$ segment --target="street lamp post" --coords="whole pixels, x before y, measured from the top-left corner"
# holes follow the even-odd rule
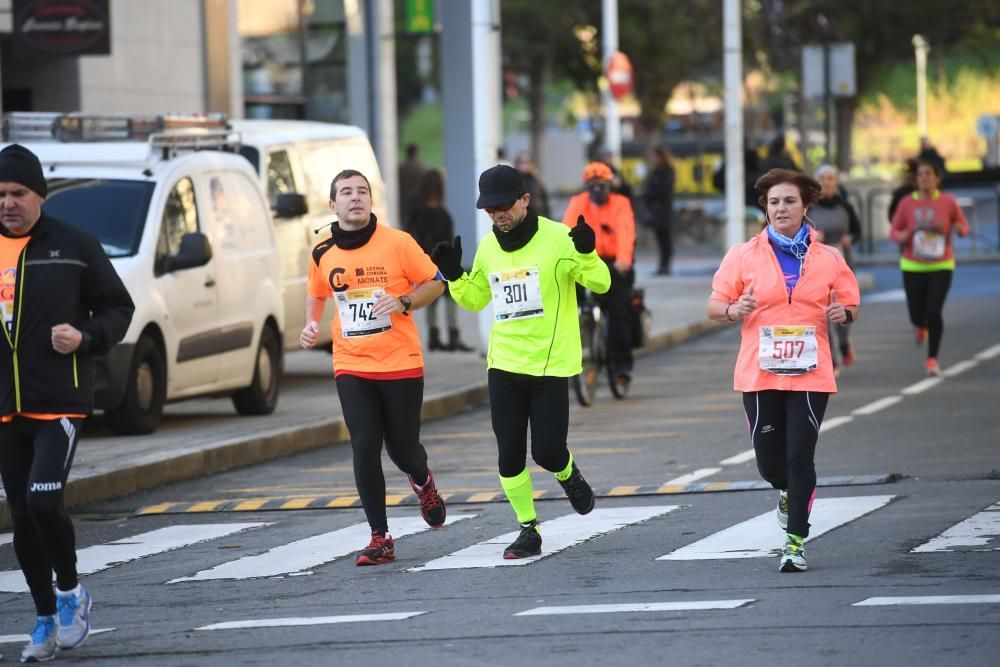
[[[931,47],[922,35],[913,35],[912,42],[915,50],[916,64],[918,130],[921,140],[928,139],[927,120],[926,79],[926,57]]]

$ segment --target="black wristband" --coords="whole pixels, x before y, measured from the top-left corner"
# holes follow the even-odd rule
[[[403,305],[403,313],[408,313],[412,308],[412,298],[406,295],[398,297],[399,302]]]
[[[736,320],[730,317],[729,314],[729,310],[732,304],[727,304],[726,310],[725,311],[725,315],[727,319],[731,322],[735,322]]]
[[[850,310],[845,308],[846,319],[846,323],[849,323],[853,322],[854,318],[853,314]]]

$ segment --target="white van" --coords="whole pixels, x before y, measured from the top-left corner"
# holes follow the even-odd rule
[[[40,157],[50,191],[42,208],[52,216],[90,231],[99,239],[137,306],[125,339],[97,363],[96,401],[114,432],[126,434],[150,433],[158,426],[165,402],[198,396],[230,394],[239,414],[272,413],[278,401],[284,315],[276,239],[267,202],[255,174],[225,129],[143,133],[137,120],[70,114],[8,114],[5,141],[23,143]],[[43,141],[46,126],[58,139]],[[168,124],[160,117],[152,126]],[[43,129],[33,135],[30,124]]]
[[[364,131],[357,127],[309,121],[281,120],[232,120],[229,125],[239,134],[242,145],[240,151],[253,165],[269,200],[279,249],[286,318],[285,349],[298,349],[299,334],[304,325],[304,304],[308,266],[312,248],[329,235],[328,225],[336,218],[329,207],[331,181],[336,174],[345,169],[354,169],[365,174],[371,183],[374,214],[382,224],[390,224],[385,189],[373,150]],[[320,325],[320,344],[330,344],[330,323],[333,311],[328,308]]]

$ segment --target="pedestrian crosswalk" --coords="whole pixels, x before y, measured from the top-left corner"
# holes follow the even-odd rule
[[[518,535],[513,532],[487,537],[481,533],[484,514],[453,512],[443,530],[445,538],[425,543],[421,548],[429,560],[403,569],[407,576],[418,576],[423,572],[533,565],[543,559],[557,560],[562,553],[592,541],[612,539],[613,534],[631,530],[644,530],[639,524],[654,521],[662,522],[658,530],[676,540],[677,532],[665,532],[663,526],[691,510],[684,505],[646,505],[638,506],[601,507],[584,516],[570,512],[542,522],[543,552],[539,556],[518,560],[503,560],[503,549]],[[182,577],[164,578],[156,583],[174,584],[304,575],[357,551],[367,543],[370,528],[364,522],[290,541],[260,551],[247,546],[247,552]],[[267,534],[279,521],[217,523],[188,523],[159,528],[102,544],[84,547],[78,551],[78,568],[81,575],[90,575],[110,569],[134,566],[140,560],[240,533],[251,533],[260,539],[241,540],[246,543],[268,543]],[[649,561],[695,561],[729,559],[768,558],[775,556],[783,538],[773,510],[725,525],[708,525],[703,537],[696,534],[685,544],[661,556],[648,555]],[[1000,501],[964,518],[937,535],[922,535],[923,542],[910,553],[1000,550]],[[817,499],[812,510],[810,540],[886,508],[898,498],[893,494]],[[431,530],[419,517],[391,517],[391,530],[398,543]],[[20,570],[0,571],[0,593],[23,593],[28,592]],[[9,533],[0,535],[0,548],[10,542]],[[589,613],[585,611],[552,611],[544,613]],[[623,538],[632,541],[635,534]]]

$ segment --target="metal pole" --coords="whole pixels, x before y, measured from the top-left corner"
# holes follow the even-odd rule
[[[612,154],[615,165],[620,164],[621,150],[621,128],[618,105],[608,86],[604,91],[603,98],[605,113],[605,146]],[[603,63],[606,71],[612,57],[618,50],[618,9],[617,0],[602,0],[602,24],[603,28],[602,43]]]
[[[926,58],[927,54],[930,50],[929,43],[919,34],[913,36],[912,42],[915,49],[916,64],[918,132],[921,139],[928,138],[927,121],[926,78]]]
[[[831,135],[832,131],[831,112],[831,80],[830,45],[827,41],[822,44],[823,64],[823,101],[824,123],[824,148],[825,152],[824,161],[829,164],[833,164]]]
[[[742,98],[742,45],[740,0],[724,0],[724,55],[726,201],[727,224],[726,229],[726,248],[745,241],[744,144]]]

